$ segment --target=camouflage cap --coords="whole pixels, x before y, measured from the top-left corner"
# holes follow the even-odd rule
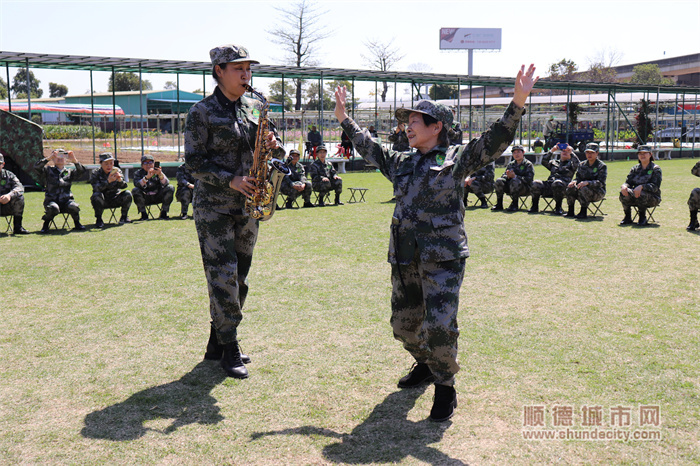
[[[296,149],[291,149],[289,153],[289,156],[295,156],[293,155],[300,156],[300,152]]]
[[[322,143],[317,146],[316,147],[316,152],[320,151],[324,151],[328,152],[327,149],[326,145],[323,143]]]
[[[260,64],[258,61],[250,59],[247,49],[241,46],[230,44],[214,47],[209,53],[212,65],[219,65],[225,63],[248,62],[256,64]]]
[[[103,153],[99,154],[99,159],[100,163],[111,160],[115,160],[111,152],[105,152],[107,153]]]
[[[524,147],[522,145],[518,144],[512,147],[511,152],[517,150],[523,151],[524,153]]]
[[[142,164],[147,161],[153,161],[155,160],[153,156],[148,154],[146,154],[141,157],[141,164]]]
[[[647,152],[652,153],[652,149],[651,146],[647,145],[641,145],[637,147],[637,152]]]
[[[453,120],[453,115],[451,110],[448,106],[429,100],[420,100],[413,109],[407,108],[400,108],[395,111],[395,117],[400,122],[407,123],[410,114],[415,112],[428,115],[443,123],[444,127],[451,128]]]
[[[590,143],[586,145],[585,152],[587,152],[589,151],[598,153],[599,151],[599,145],[595,143]]]

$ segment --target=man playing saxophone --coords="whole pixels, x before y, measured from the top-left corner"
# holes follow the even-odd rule
[[[211,50],[212,75],[218,84],[213,93],[192,107],[187,118],[185,138],[185,161],[193,176],[199,181],[195,186],[193,210],[210,300],[211,328],[205,358],[221,360],[221,365],[228,375],[235,378],[247,378],[248,374],[245,364],[251,360],[239,350],[237,328],[242,319],[242,310],[248,291],[247,276],[251,266],[253,251],[257,238],[259,221],[252,218],[245,211],[246,198],[255,192],[255,183],[249,173],[252,166],[261,102],[244,95],[252,76],[251,65],[260,63],[251,59],[246,48],[236,45],[222,45]],[[281,142],[271,130],[264,139],[266,148],[274,158],[284,158]]]

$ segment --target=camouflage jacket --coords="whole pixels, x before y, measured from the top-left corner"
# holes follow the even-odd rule
[[[229,186],[235,176],[248,176],[253,162],[256,135],[262,102],[242,95],[237,101],[232,102],[216,87],[214,93],[192,106],[187,117],[185,132],[185,158],[187,167],[198,182],[195,187],[195,200],[200,205],[220,206],[229,209],[239,209],[245,206],[245,196]],[[281,142],[278,137],[279,147],[272,152],[272,157],[283,158],[284,154]],[[270,130],[275,131],[271,124]]]
[[[146,180],[148,182],[143,187],[141,183],[148,173],[144,168],[140,168],[134,172],[133,179],[134,187],[139,190],[146,194],[154,194],[158,193],[163,186],[169,185],[169,179],[163,174],[164,178],[162,180],[156,176],[151,177],[150,179]]]
[[[558,160],[550,160],[553,154],[550,152],[545,155],[542,160],[542,165],[550,171],[549,181],[561,180],[568,184],[573,178],[580,164],[578,157],[572,153],[570,159],[566,161]]]
[[[692,173],[695,177],[696,176],[700,177],[700,161],[698,161],[691,170],[691,175]]]
[[[317,183],[321,181],[321,178],[325,177],[329,179],[333,179],[337,173],[332,164],[329,162],[322,163],[320,159],[316,159],[309,167],[309,175],[311,178],[313,183]]]
[[[106,199],[112,199],[118,195],[120,189],[124,189],[128,187],[128,185],[124,180],[120,181],[108,182],[109,173],[105,173],[101,167],[97,167],[91,174],[90,180],[94,193],[99,192],[103,194]]]
[[[396,199],[388,257],[390,263],[409,264],[417,253],[421,262],[437,262],[467,257],[469,253],[464,225],[463,180],[469,175],[497,159],[510,144],[524,110],[511,103],[500,120],[496,122],[478,139],[471,140],[468,144],[434,148],[425,154],[415,151],[405,153],[388,150],[372,140],[368,130],[362,130],[350,117],[342,122],[342,128],[349,136],[359,154],[368,162],[378,167],[383,175],[392,182]]]
[[[583,161],[580,165],[576,173],[576,182],[579,183],[584,181],[588,181],[591,188],[599,188],[606,192],[607,167],[598,157],[593,165],[589,164],[588,160]]]
[[[630,171],[625,182],[626,185],[631,189],[641,185],[643,190],[650,193],[660,195],[660,187],[662,180],[662,169],[651,160],[646,169],[643,169],[641,164],[635,165]]]
[[[22,196],[24,192],[24,188],[22,184],[16,175],[8,170],[2,169],[0,172],[0,196],[3,195],[9,194],[12,199]]]
[[[35,163],[35,169],[40,175],[45,182],[45,202],[52,202],[63,203],[73,199],[73,196],[71,192],[72,182],[81,177],[85,171],[84,166],[79,163],[75,163],[75,168],[73,169],[66,167],[60,170],[56,166],[46,167],[48,159],[44,158]]]
[[[409,142],[408,138],[404,130],[397,132],[395,127],[394,129],[388,137],[389,142],[393,143],[392,150],[399,151],[407,151],[410,149]]]
[[[184,188],[188,186],[188,184],[195,184],[195,179],[187,168],[185,164],[183,164],[178,167],[176,174],[177,184],[178,188]]]
[[[300,161],[293,165],[290,161],[287,165],[290,169],[291,173],[283,178],[282,185],[290,186],[294,183],[298,182],[305,183],[307,182],[304,165]]]
[[[484,183],[493,184],[495,177],[495,168],[493,163],[491,163],[481,168],[474,173],[469,176],[478,182]]]
[[[463,138],[463,131],[460,129],[453,129],[454,133],[454,135],[450,140],[450,144],[453,145],[458,144],[456,145],[462,144]]]
[[[534,165],[528,159],[524,158],[519,165],[514,159],[510,161],[506,167],[506,170],[501,177],[503,179],[508,179],[506,172],[511,169],[515,173],[515,177],[521,180],[526,186],[531,186],[534,179]]]

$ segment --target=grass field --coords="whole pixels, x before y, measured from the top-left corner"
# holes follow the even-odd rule
[[[616,194],[633,162],[610,162],[605,218],[576,221],[546,214],[506,213],[467,209],[466,222],[471,252],[460,300],[460,372],[457,376],[459,407],[452,421],[437,424],[427,421],[434,388],[399,391],[395,383],[411,366],[410,357],[392,337],[389,323],[389,269],[386,258],[392,203],[391,185],[377,173],[343,174],[345,187],[368,187],[367,203],[279,212],[261,228],[250,279],[251,289],[239,333],[243,349],[252,357],[249,380],[226,379],[216,362],[201,361],[208,334],[208,298],[193,220],[148,221],[94,230],[89,185],[74,186],[88,232],[57,231],[48,235],[0,236],[2,262],[0,352],[0,464],[50,464],[504,464],[561,463],[604,464],[697,464],[700,460],[699,234],[686,232],[688,194],[700,181],[689,173],[695,160],[660,161],[664,173],[663,200],[654,215],[659,224],[646,228],[617,226],[623,214]],[[526,440],[523,433],[545,430],[524,425],[526,408],[543,405],[545,429],[563,429],[553,419],[562,406],[573,408],[573,430],[582,431],[582,407],[602,406],[602,429],[630,433],[653,430],[661,440]],[[25,226],[34,233],[41,227],[43,193],[28,193]],[[659,406],[659,425],[641,425],[639,406]],[[611,426],[613,409],[630,408],[630,426]]]

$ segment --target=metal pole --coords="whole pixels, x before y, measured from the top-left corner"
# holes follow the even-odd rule
[[[693,122],[693,137],[691,153],[691,157],[695,158],[694,157],[695,144],[696,136],[698,132],[697,122],[698,104],[698,95],[696,92],[695,97],[694,107]]]
[[[176,74],[176,81],[177,103],[177,128],[172,128],[177,132],[178,150],[178,160],[181,160],[180,136],[179,126],[180,120],[180,100],[179,75],[179,71]]]
[[[355,92],[355,79],[353,76],[352,83],[352,101],[351,105],[352,111],[352,117],[354,120],[355,114],[354,98]]]
[[[139,62],[139,97],[140,117],[141,139],[141,155],[143,156],[145,152],[144,143],[144,139],[143,116],[143,96],[142,73],[142,66]]]
[[[28,58],[25,58],[26,68],[25,67],[26,73],[27,91],[28,113],[28,120],[32,121],[31,120],[31,91],[30,93],[31,85],[31,81],[29,71],[29,62]],[[8,92],[9,90],[9,81],[8,83]]]
[[[685,92],[683,92],[681,119],[681,124],[680,145],[680,150],[679,157],[682,157],[683,147],[684,138],[682,129],[684,125],[682,124],[685,120]]]
[[[11,100],[10,83],[9,64],[10,63],[6,62],[7,86],[8,100],[8,111],[12,113],[12,108],[11,104],[12,98]]]
[[[529,101],[528,106],[528,125],[527,136],[528,144],[530,148],[530,150],[532,150],[532,146],[531,139],[532,136],[531,131],[531,122],[532,106],[531,101],[532,95],[530,94],[528,98]]]
[[[115,87],[115,70],[113,65],[112,67],[112,93],[113,115],[113,129],[114,151],[114,155],[115,159],[118,159],[117,154],[117,125],[116,110]],[[95,163],[95,161],[92,162]]]
[[[461,78],[458,78],[457,91],[457,121],[461,123],[461,99],[460,101],[461,93]]]
[[[486,85],[482,86],[483,94],[483,127],[482,132],[485,131],[487,123],[486,120]]]
[[[93,163],[96,163],[96,153],[95,138],[94,115],[94,99],[93,76],[93,72],[91,68],[90,73],[90,83],[91,105],[91,119],[93,151]]]
[[[657,148],[658,146],[658,142],[657,137],[656,135],[658,131],[659,109],[659,93],[660,87],[657,87],[656,100],[656,112],[655,127],[657,127],[657,131],[654,131],[653,135],[653,139],[654,147]]]
[[[281,78],[282,92],[282,140],[284,146],[286,139],[286,129],[285,106],[285,90],[284,73]]]
[[[374,120],[375,132],[378,125],[378,83],[379,82],[375,81],[375,97]]]
[[[610,146],[609,142],[610,138],[610,104],[611,106],[610,99],[610,91],[609,89],[608,94],[607,112],[606,119],[606,134],[605,138],[606,146],[606,154],[608,154],[608,160],[609,158]]]
[[[473,76],[473,49],[468,49],[468,74],[469,76]]]
[[[472,97],[473,84],[471,80],[469,82],[469,141],[471,141],[472,137],[472,116],[473,112]]]
[[[323,105],[323,73],[322,71],[319,80],[319,95],[320,103],[319,107],[320,119],[320,130],[322,138],[322,142],[323,140],[324,128]]]

